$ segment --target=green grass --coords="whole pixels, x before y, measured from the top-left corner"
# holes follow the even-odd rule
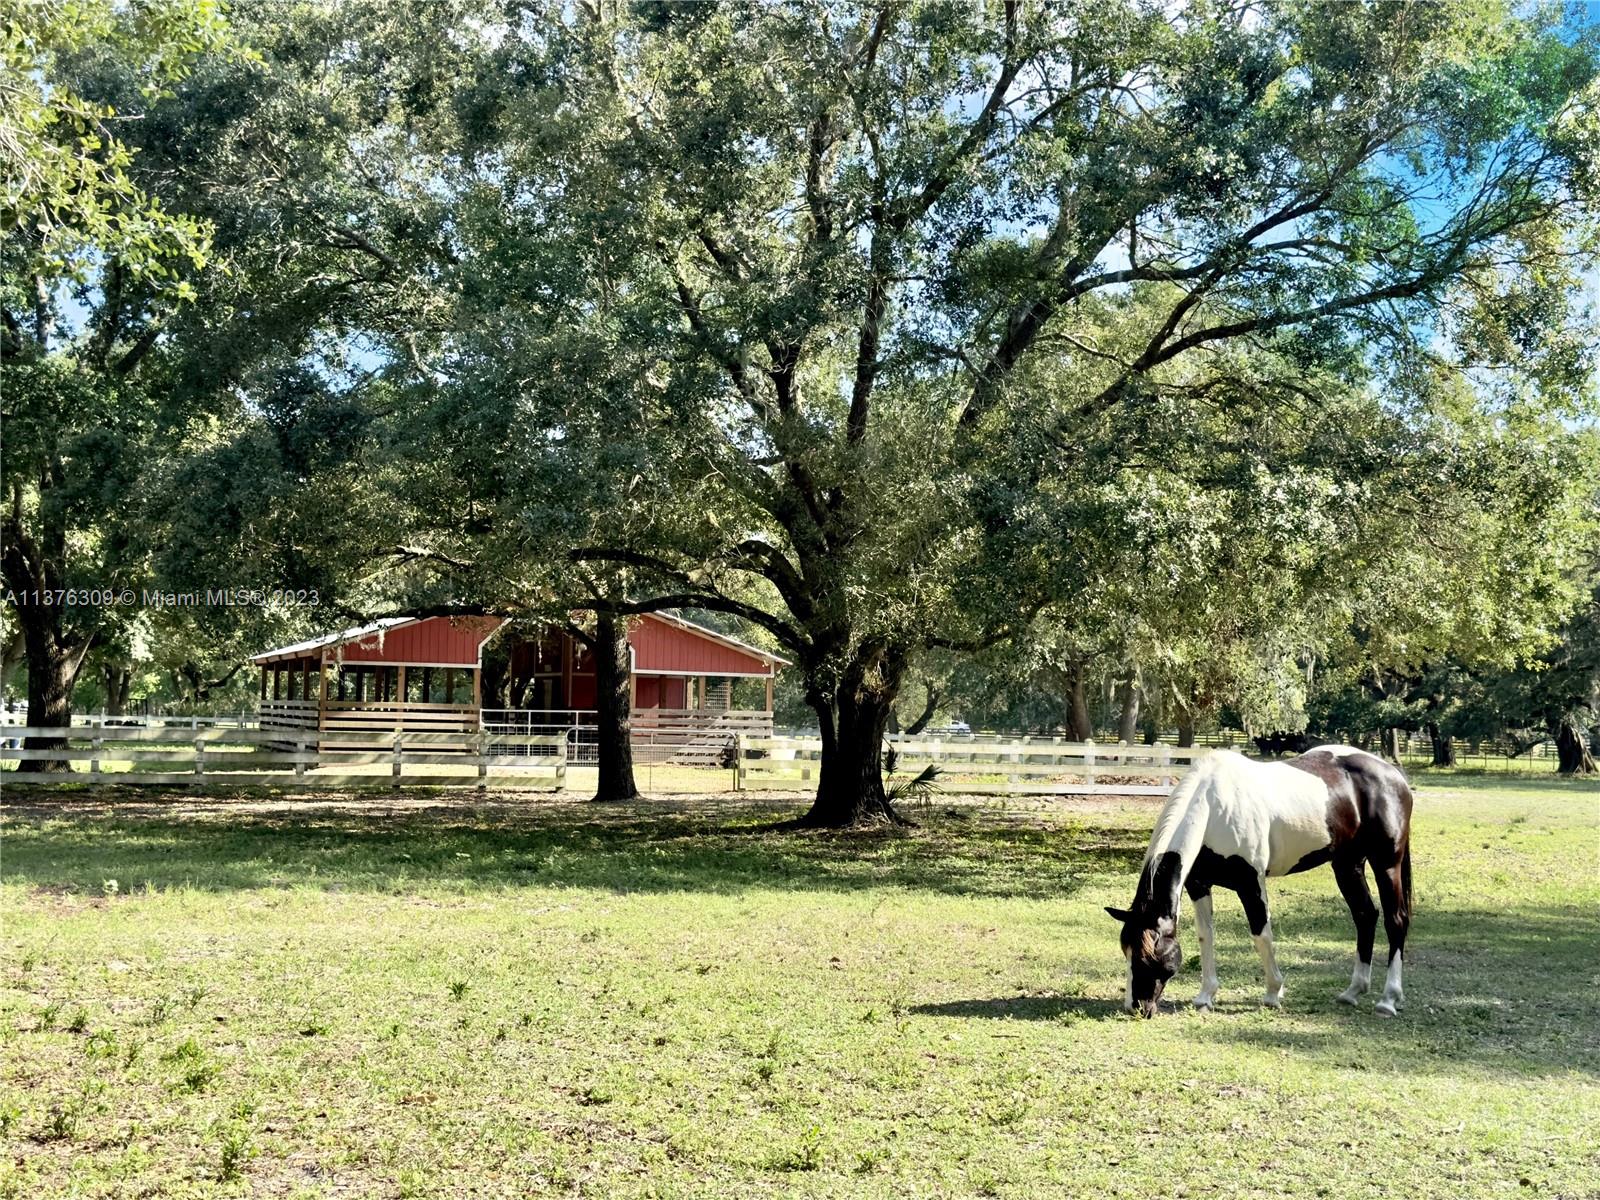
[[[1462,777],[1423,787],[1415,831],[1417,915],[1400,1020],[1335,1005],[1353,957],[1349,920],[1325,871],[1277,882],[1273,918],[1289,988],[1284,1012],[1257,1009],[1258,966],[1236,907],[1219,901],[1220,1008],[1193,1014],[1194,961],[1172,987],[1178,1008],[1148,1022],[1120,1014],[1122,960],[1103,905],[1129,899],[1154,802],[937,802],[910,833],[793,836],[762,829],[796,802],[728,797],[612,809],[552,798],[476,805],[470,796],[211,800],[107,791],[52,799],[9,787],[0,897],[0,1194],[11,1196],[1009,1196],[1600,1196],[1600,942],[1597,925],[1600,789]]]

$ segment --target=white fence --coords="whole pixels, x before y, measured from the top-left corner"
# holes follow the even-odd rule
[[[1075,743],[1058,738],[1029,738],[1004,741],[974,737],[922,738],[889,738],[895,754],[897,775],[911,777],[931,763],[940,768],[940,788],[951,793],[1003,795],[1163,795],[1206,749],[1152,745]],[[744,738],[739,741],[736,786],[742,789],[808,790],[816,787],[820,771],[821,739],[800,737]]]
[[[635,761],[706,767],[724,766],[739,736],[772,737],[772,713],[762,710],[634,708],[631,712],[631,744]],[[482,710],[482,726],[492,733],[511,737],[526,734],[566,737],[570,763],[595,763],[598,758],[598,718],[594,710]]]
[[[567,762],[564,739],[529,737],[502,739],[486,734],[244,729],[217,727],[72,727],[64,748],[23,748],[21,738],[61,738],[62,728],[7,727],[0,749],[0,763],[10,766],[30,762],[54,764],[50,770],[8,775],[13,783],[135,784],[209,786],[341,787],[354,786],[504,787],[560,790],[565,786]]]
[[[260,717],[253,713],[235,713],[215,715],[188,715],[182,716],[141,714],[113,715],[102,712],[73,712],[70,723],[74,728],[133,727],[208,728],[212,727],[259,728]],[[0,713],[0,727],[7,728],[6,737],[14,736],[10,728],[28,726],[27,711]]]

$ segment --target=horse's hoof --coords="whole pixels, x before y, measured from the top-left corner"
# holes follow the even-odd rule
[[[1263,998],[1262,1002],[1265,1007],[1276,1009],[1282,1008],[1282,992],[1278,993],[1267,993]]]
[[[1397,1010],[1395,1005],[1387,999],[1378,1001],[1375,1010],[1378,1016],[1392,1018],[1397,1016]]]
[[[1336,1002],[1353,1007],[1359,1006],[1361,993],[1350,991],[1346,991],[1337,995]]]
[[[1214,1009],[1215,998],[1212,996],[1197,996],[1193,1002],[1194,1007],[1199,1011],[1209,1012]]]

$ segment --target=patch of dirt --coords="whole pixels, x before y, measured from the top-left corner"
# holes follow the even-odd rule
[[[380,822],[394,816],[430,822],[511,827],[557,815],[561,821],[602,828],[628,826],[663,817],[707,822],[710,828],[723,829],[731,818],[767,817],[776,824],[794,818],[812,801],[809,793],[773,792],[670,794],[623,803],[591,804],[584,793],[492,791],[481,794],[449,790],[276,792],[261,790],[196,794],[182,789],[112,786],[66,792],[40,787],[8,786],[0,805],[0,821],[85,820],[218,823],[240,820],[265,824],[337,821],[353,817]],[[1065,821],[1160,807],[1162,796],[991,796],[950,792],[925,803],[901,804],[900,813],[916,824],[963,821],[975,828],[993,827],[1053,829]],[[889,829],[843,831],[850,837],[898,837],[905,831]],[[59,885],[48,885],[38,895],[81,895]],[[658,830],[658,836],[682,837],[682,827]],[[108,898],[95,895],[91,902],[102,906]]]

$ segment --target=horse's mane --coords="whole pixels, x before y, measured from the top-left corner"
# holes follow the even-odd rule
[[[1192,770],[1182,777],[1169,795],[1158,816],[1145,858],[1146,862],[1170,848],[1178,831],[1197,796],[1214,787],[1219,775],[1237,773],[1238,767],[1251,761],[1236,753],[1218,749],[1207,754],[1197,762]]]

